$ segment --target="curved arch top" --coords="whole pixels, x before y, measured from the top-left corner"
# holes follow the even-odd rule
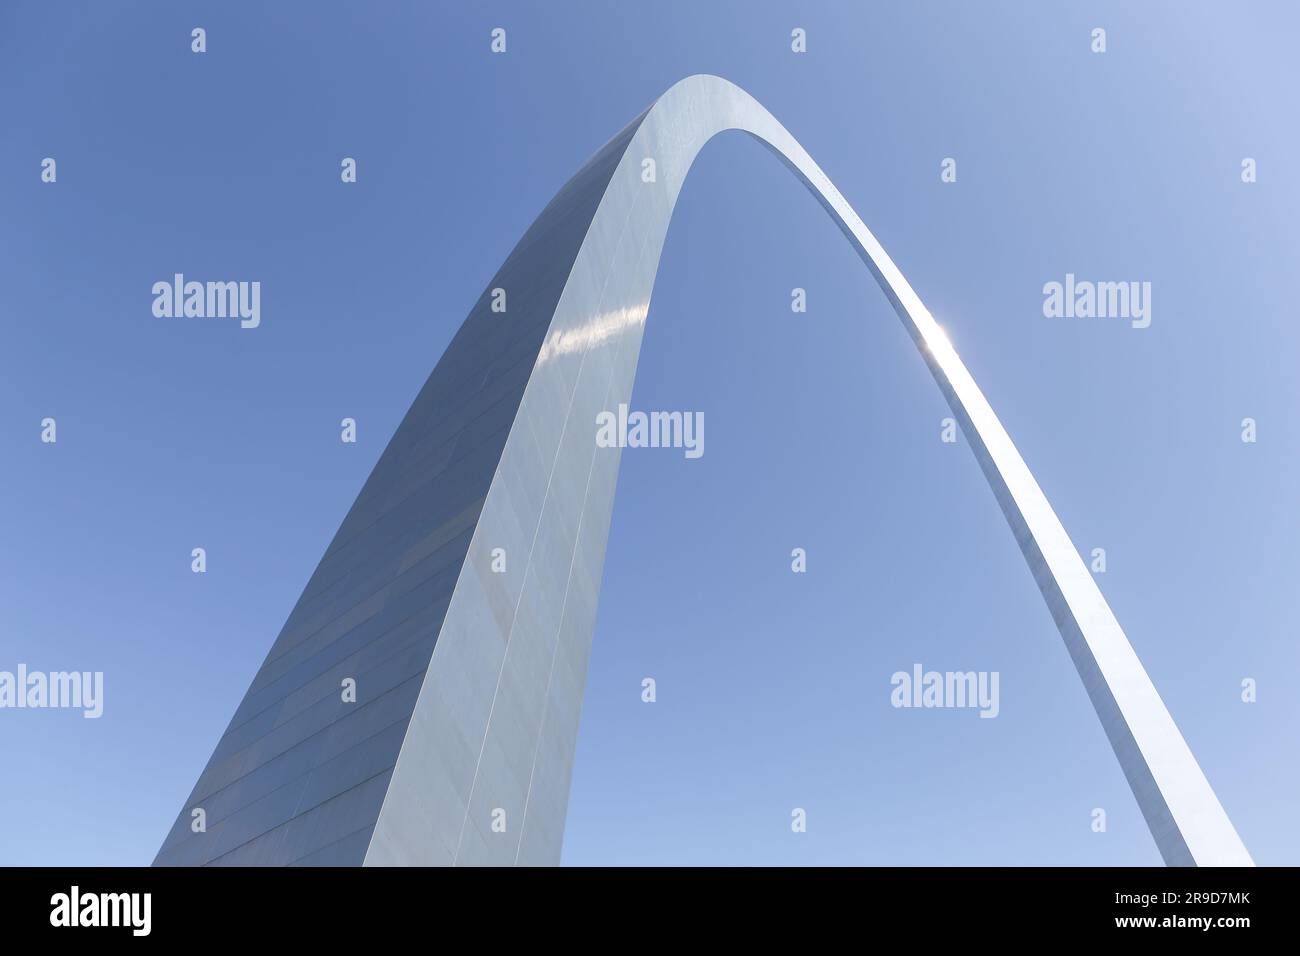
[[[742,129],[772,149],[825,207],[878,281],[921,353],[960,424],[1033,573],[1162,856],[1171,865],[1250,865],[1252,860],[1088,570],[1018,451],[945,335],[883,248],[813,159],[772,115],[743,90],[718,76],[700,75],[681,80],[597,152],[549,204],[511,253],[446,350],[367,481],[278,638],[158,855],[158,863],[548,864],[558,862],[581,702],[621,452],[595,444],[597,414],[628,402],[660,254],[679,191],[700,149],[719,132]],[[358,701],[350,708],[333,701],[338,675],[358,671]],[[191,811],[202,804],[209,817],[207,834],[189,833]]]

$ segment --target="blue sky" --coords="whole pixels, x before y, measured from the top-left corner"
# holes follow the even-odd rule
[[[488,280],[538,211],[593,150],[683,75],[717,72],[751,91],[805,145],[879,238],[951,337],[1082,552],[1107,549],[1101,587],[1257,863],[1300,859],[1297,667],[1298,426],[1294,278],[1297,244],[1295,8],[1277,3],[564,3],[5,3],[0,17],[0,462],[0,669],[103,670],[106,714],[95,722],[70,711],[0,711],[0,863],[147,864],[303,586],[408,404]],[[569,809],[565,863],[1159,864],[1159,857],[1036,587],[966,444],[939,442],[944,400],[878,288],[818,205],[768,151],[735,133],[705,149],[683,191],[661,263],[633,400],[637,408],[703,410],[708,424],[704,458],[648,449],[624,453]],[[262,282],[262,326],[155,319],[149,288],[174,274]],[[1001,715],[891,708],[889,676],[918,662],[929,669],[999,671]],[[1042,285],[1065,277],[1152,282],[1152,325],[1044,317]],[[341,157],[358,159],[358,183],[339,183]],[[358,420],[357,445],[338,442],[342,417]],[[488,53],[489,30],[507,29],[507,54]],[[790,573],[790,548],[807,548],[808,573]],[[58,419],[57,445],[39,442],[44,417]],[[194,26],[207,29],[208,53],[189,52]],[[808,313],[790,312],[794,286],[808,289]],[[1242,678],[1258,680],[1258,703],[1240,702]],[[807,30],[808,53],[790,52],[791,28]],[[58,183],[40,182],[42,158],[57,159]],[[202,546],[210,570],[191,574],[190,549]],[[1258,183],[1241,183],[1242,158],[1257,159]],[[808,832],[791,833],[791,808],[807,810]],[[944,157],[957,159],[957,183],[939,182]],[[1107,52],[1089,51],[1092,28],[1107,29]],[[1242,418],[1258,421],[1258,442],[1240,441]],[[645,676],[657,680],[657,703],[640,701]],[[1091,832],[1094,807],[1107,810],[1107,832]]]

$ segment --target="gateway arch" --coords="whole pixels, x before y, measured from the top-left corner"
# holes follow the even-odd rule
[[[792,135],[744,90],[716,76],[698,75],[680,81],[610,141],[562,188],[518,243],[453,338],[368,478],[254,679],[156,857],[156,865],[501,865],[558,863],[582,700],[620,455],[595,443],[597,415],[630,400],[643,329],[663,243],[679,191],[700,149],[718,132],[743,129],[778,155],[828,211],[879,283],[920,351],[961,426],[1032,571],[1164,860],[1171,865],[1250,865],[1252,860],[1084,563],[1015,446],[939,326],[858,215]]]

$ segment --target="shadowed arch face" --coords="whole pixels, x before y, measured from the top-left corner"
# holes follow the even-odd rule
[[[558,863],[585,678],[620,457],[619,447],[597,447],[596,417],[630,399],[642,334],[663,243],[679,191],[699,150],[721,130],[743,129],[772,149],[827,209],[878,281],[922,354],[962,426],[1039,586],[1167,864],[1250,864],[1249,856],[1092,578],[1012,442],[934,319],[854,211],[787,130],[743,90],[720,78],[701,75],[682,80],[601,149],[553,199],[509,256],[453,339],[378,462],[282,630],[157,856],[157,864],[505,865]],[[357,701],[342,701],[336,689],[346,676],[356,679]],[[195,833],[194,810],[203,810],[206,828]]]

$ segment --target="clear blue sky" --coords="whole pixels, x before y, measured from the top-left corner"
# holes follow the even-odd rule
[[[1291,3],[607,2],[559,3],[4,3],[0,26],[0,669],[104,670],[105,716],[94,722],[67,711],[0,711],[0,863],[147,864],[316,563],[407,406],[483,287],[535,215],[592,151],[681,76],[712,71],[745,86],[800,139],[870,226],[946,329],[1082,551],[1107,549],[1103,590],[1257,862],[1300,862],[1297,664],[1300,449],[1295,278],[1300,187],[1294,175],[1297,11]],[[655,291],[633,404],[705,412],[705,457],[645,449],[624,454],[569,810],[565,863],[1159,864],[1159,857],[1041,598],[968,447],[938,441],[946,405],[881,293],[817,204],[767,151],[736,133],[706,149],[681,195]],[[262,327],[154,318],[150,286],[173,275],[262,282]],[[889,676],[917,662],[930,669],[1000,671],[1001,715],[892,709]],[[1152,325],[1044,318],[1041,286],[1065,277],[1152,282]],[[358,159],[358,184],[339,183],[341,157]],[[342,417],[359,421],[358,445],[339,443]],[[508,53],[487,52],[494,26],[508,30]],[[190,550],[207,548],[208,574],[190,573]],[[58,444],[38,440],[43,417],[58,419]],[[808,549],[808,574],[788,570],[794,546]],[[190,53],[192,27],[207,29],[208,53]],[[794,286],[808,289],[808,313],[790,313]],[[807,809],[808,833],[790,832],[791,808]],[[789,51],[794,26],[808,30],[808,53]],[[1258,160],[1258,183],[1240,182],[1242,158]],[[940,183],[942,158],[958,160],[958,182]],[[1239,701],[1244,677],[1259,681],[1258,703]],[[39,182],[44,157],[58,160],[57,184]],[[640,702],[644,676],[657,679],[658,703]],[[1107,833],[1089,829],[1094,806],[1108,810]],[[1258,420],[1258,443],[1239,440],[1246,416]],[[1088,49],[1096,26],[1108,30],[1105,55]]]

